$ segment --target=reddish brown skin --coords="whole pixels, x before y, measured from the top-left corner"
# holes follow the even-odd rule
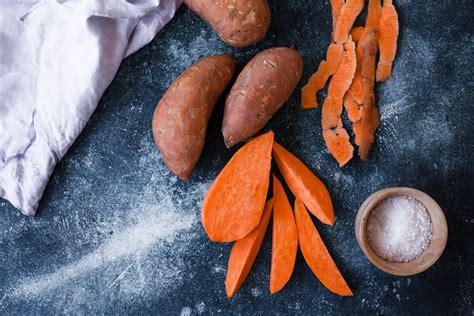
[[[244,68],[238,77],[227,98],[225,106],[222,130],[226,146],[230,148],[236,144],[249,138],[259,131],[269,120],[276,111],[282,106],[292,93],[301,77],[303,67],[303,63],[300,53],[290,48],[280,47],[265,50],[256,55]]]
[[[271,12],[267,0],[184,0],[185,4],[211,26],[224,42],[231,46],[238,47],[245,47],[256,43],[264,38],[271,22]]]
[[[200,60],[183,72],[169,87],[159,102],[153,115],[152,130],[155,142],[163,157],[165,164],[172,173],[185,181],[189,178],[202,152],[208,121],[214,106],[220,96],[232,79],[236,66],[236,59],[231,54],[225,54],[208,57]]]

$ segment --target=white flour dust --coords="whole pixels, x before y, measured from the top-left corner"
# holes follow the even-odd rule
[[[13,302],[29,301],[43,305],[54,300],[53,309],[62,312],[73,312],[80,306],[82,310],[106,310],[109,305],[132,300],[145,300],[152,296],[162,295],[171,291],[181,284],[189,267],[186,258],[192,251],[193,240],[198,237],[199,219],[197,212],[208,183],[196,183],[191,186],[181,186],[174,176],[170,175],[149,138],[145,137],[141,143],[141,152],[138,164],[140,185],[118,196],[113,192],[103,197],[112,208],[122,205],[129,205],[129,209],[117,209],[112,217],[107,218],[105,226],[113,228],[114,234],[107,237],[86,253],[76,254],[72,253],[72,260],[51,268],[51,272],[33,275],[26,274],[5,287],[5,297],[0,299],[0,306]],[[93,234],[84,234],[84,240],[78,237],[77,243],[91,243]],[[105,223],[97,223],[97,228],[102,228]],[[88,225],[87,230],[96,229]]]
[[[14,296],[36,296],[41,294],[45,291],[54,289],[64,285],[79,277],[83,277],[93,270],[100,268],[120,259],[146,251],[158,242],[172,243],[179,232],[184,230],[188,230],[193,226],[194,220],[193,216],[179,216],[175,211],[166,211],[155,216],[140,219],[140,221],[131,227],[120,233],[109,241],[93,252],[86,255],[72,263],[64,266],[49,274],[33,278],[20,281],[18,285],[13,290]],[[132,262],[112,283],[119,281],[130,268],[133,264]]]

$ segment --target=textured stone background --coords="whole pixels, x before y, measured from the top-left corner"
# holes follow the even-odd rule
[[[302,85],[324,57],[331,31],[330,7],[328,1],[294,1],[272,0],[273,21],[266,40],[251,48],[233,49],[223,44],[204,22],[184,7],[152,43],[125,61],[86,128],[54,172],[41,204],[38,216],[31,218],[23,216],[4,200],[0,201],[0,312],[76,313],[155,312],[168,313],[267,312],[298,313],[452,313],[471,314],[473,310],[473,231],[474,179],[472,130],[474,113],[473,104],[473,1],[432,1],[396,0],[401,22],[399,49],[392,79],[376,87],[382,118],[376,144],[367,163],[355,159],[341,170],[325,149],[321,134],[320,109],[303,112],[298,107],[299,92],[295,93],[265,128],[275,130],[277,139],[306,162],[326,183],[333,197],[337,221],[333,228],[316,225],[355,294],[353,298],[340,298],[328,292],[317,280],[298,254],[294,276],[284,290],[273,297],[268,292],[271,243],[268,235],[248,280],[233,299],[226,298],[223,284],[230,245],[209,242],[199,221],[199,206],[206,188],[234,151],[225,150],[219,129],[223,103],[219,103],[212,118],[203,154],[190,182],[181,182],[167,172],[152,140],[150,123],[155,104],[176,76],[202,56],[233,51],[242,67],[256,52],[268,47],[293,44],[303,55],[305,66]],[[420,189],[431,195],[444,209],[449,227],[449,239],[445,253],[433,268],[415,277],[393,277],[373,268],[358,247],[352,230],[357,208],[370,193],[389,186],[408,186]]]

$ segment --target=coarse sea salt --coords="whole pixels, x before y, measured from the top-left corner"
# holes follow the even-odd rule
[[[430,216],[424,205],[414,198],[406,196],[394,196],[386,199],[379,203],[371,212],[368,219],[367,230],[368,242],[373,251],[382,258],[394,262],[407,262],[417,258],[427,249],[432,237],[432,224]]]

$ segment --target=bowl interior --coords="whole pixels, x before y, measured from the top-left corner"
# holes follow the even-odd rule
[[[356,237],[360,247],[371,262],[380,269],[390,274],[404,276],[413,275],[424,271],[433,265],[441,255],[444,250],[447,240],[447,223],[443,212],[438,204],[428,195],[416,189],[399,187],[401,188],[390,188],[379,191],[373,194],[366,199],[360,208],[358,212],[355,225]],[[383,200],[394,196],[409,196],[414,198],[423,204],[427,210],[431,218],[433,231],[432,232],[432,238],[428,247],[420,257],[408,262],[391,262],[380,257],[373,251],[368,243],[366,229],[369,216],[375,207]]]

